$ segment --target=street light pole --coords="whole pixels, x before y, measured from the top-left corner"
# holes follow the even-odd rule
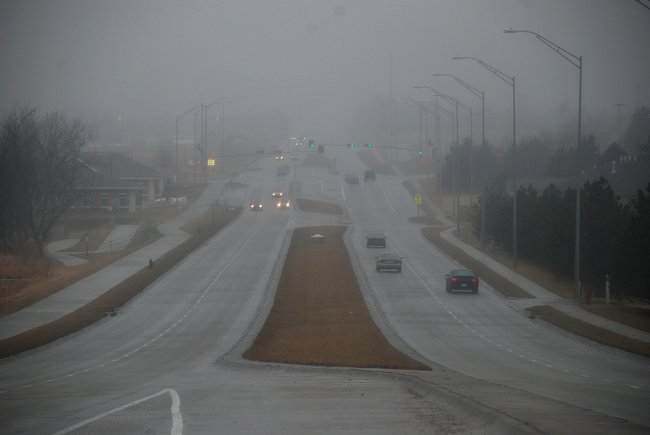
[[[434,95],[442,98],[449,103],[455,105],[456,119],[456,142],[455,140],[456,149],[454,154],[452,151],[452,171],[455,171],[456,161],[457,160],[455,154],[458,153],[459,137],[459,116],[458,111],[459,107],[467,111],[471,115],[471,108],[461,103],[457,100],[445,94],[443,94],[431,87],[427,86],[415,86],[414,88],[418,89],[425,88],[431,90],[434,94]],[[455,215],[457,222],[457,227],[460,231],[459,206],[458,189],[455,189],[454,196],[455,205],[453,207],[455,211]],[[452,186],[455,186],[455,173],[452,176]],[[470,136],[471,138],[471,131]]]
[[[618,103],[614,104],[618,109],[618,145],[622,147],[621,126],[621,108],[626,105],[623,103]]]
[[[225,106],[230,103],[236,100],[234,99],[236,98],[225,98],[229,101],[224,101],[219,103],[222,107],[222,111],[221,122],[222,126],[221,131],[221,149],[220,151],[223,155],[225,152],[225,131],[226,133],[225,126]]]
[[[174,179],[174,183],[177,184],[178,174],[178,133],[179,123],[182,118],[189,114],[193,112],[198,108],[202,106],[200,104],[194,106],[181,114],[176,116],[175,123],[175,162]]]
[[[471,92],[476,96],[481,99],[482,103],[482,145],[485,145],[485,105],[484,92],[479,90],[470,84],[452,74],[440,74],[434,73],[433,77],[452,77],[456,82],[460,84]],[[470,203],[473,203],[473,174],[474,170],[473,161],[473,139],[471,140],[470,157]],[[482,228],[481,237],[482,244],[484,247],[484,233]],[[472,116],[470,116],[470,123],[472,119]],[[472,127],[470,127],[471,131]]]
[[[513,115],[513,134],[512,143],[513,165],[512,182],[513,188],[513,265],[516,269],[518,264],[517,246],[518,248],[517,237],[517,194],[516,161],[516,111],[515,100],[516,90],[515,77],[506,75],[506,74],[477,58],[462,56],[456,56],[451,59],[456,60],[469,59],[477,62],[512,87]]]
[[[574,280],[576,284],[575,296],[579,297],[581,292],[580,271],[580,252],[581,196],[581,175],[580,162],[581,140],[582,96],[582,56],[578,56],[566,50],[544,37],[532,31],[524,30],[506,29],[503,33],[528,33],[534,35],[538,40],[552,49],[570,63],[579,69],[578,113],[578,124],[576,152],[576,202],[574,260]]]
[[[207,125],[208,117],[208,109],[212,107],[217,104],[222,104],[222,141],[223,139],[223,105],[226,104],[222,101],[230,98],[228,97],[222,97],[207,105],[203,105],[203,133],[205,145],[205,152],[206,154],[203,160],[207,160],[207,139],[208,129]],[[215,160],[217,155],[224,153],[223,146],[223,140],[222,145],[220,152],[215,148]],[[228,102],[232,101],[231,98]]]
[[[451,178],[452,192],[452,214],[456,221],[456,229],[460,231],[460,218],[458,214],[459,205],[458,194],[458,190],[456,187],[456,155],[458,152],[458,144],[459,140],[458,129],[458,107],[459,103],[456,99],[437,91],[430,86],[413,86],[414,89],[428,89],[436,95],[451,104],[453,104],[456,109],[456,137],[454,149],[451,154],[451,160],[452,174]]]

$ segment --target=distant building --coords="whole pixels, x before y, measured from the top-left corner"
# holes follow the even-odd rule
[[[143,208],[147,203],[152,202],[164,194],[163,178],[160,173],[124,154],[111,152],[83,153],[81,160],[87,170],[92,172],[93,180],[92,185],[79,188],[83,192],[73,205],[73,208],[124,212],[133,213]]]

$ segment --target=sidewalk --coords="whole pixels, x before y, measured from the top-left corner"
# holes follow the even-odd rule
[[[200,197],[180,215],[169,221],[158,226],[158,230],[163,234],[161,238],[68,287],[16,313],[0,318],[0,340],[15,336],[58,319],[89,303],[143,268],[151,259],[155,262],[164,254],[187,240],[190,236],[179,228],[203,215],[209,205],[222,194],[226,180],[218,180],[210,183]],[[506,266],[494,260],[486,254],[465,243],[453,236],[454,227],[441,231],[441,237],[464,251],[469,255],[531,294],[532,298],[506,300],[513,309],[521,310],[538,305],[550,305],[568,315],[588,323],[643,342],[650,343],[650,333],[635,329],[592,313],[583,309],[573,301],[562,298],[535,283]],[[455,225],[434,205],[429,204],[437,218],[446,225]]]
[[[563,298],[554,293],[549,291],[510,268],[494,260],[490,256],[457,238],[453,233],[456,228],[456,222],[449,219],[441,209],[435,205],[434,201],[425,193],[425,204],[439,221],[449,228],[440,233],[442,238],[460,249],[470,256],[529,293],[533,297],[524,299],[511,299],[507,301],[510,306],[520,311],[533,306],[544,305],[549,305],[567,315],[587,323],[642,342],[650,343],[650,333],[630,327],[590,312],[582,308],[574,301]],[[397,174],[405,175],[397,167],[393,166]]]
[[[455,226],[441,232],[441,238],[461,249],[470,256],[518,286],[530,294],[533,298],[511,299],[507,301],[513,308],[520,310],[539,305],[549,305],[570,316],[588,323],[643,342],[650,343],[650,333],[627,326],[592,313],[582,308],[574,301],[563,298],[551,292],[506,266],[468,244],[455,237],[453,233]]]
[[[137,272],[147,265],[150,259],[154,261],[189,238],[188,234],[179,228],[201,216],[221,193],[226,180],[218,180],[210,183],[198,199],[181,214],[167,222],[158,226],[158,230],[163,234],[161,238],[118,260],[106,267],[60,291],[34,304],[0,319],[0,340],[15,336],[63,317],[92,301]]]

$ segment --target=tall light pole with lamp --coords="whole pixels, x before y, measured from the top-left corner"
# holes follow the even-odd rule
[[[455,143],[456,147],[456,153],[458,152],[459,138],[459,120],[458,111],[459,107],[469,112],[471,117],[471,108],[459,102],[458,100],[440,92],[429,86],[415,86],[414,89],[420,89],[425,88],[431,90],[434,94],[434,95],[442,98],[455,107],[456,123],[456,139]],[[454,152],[452,152],[452,184],[454,192],[453,194],[455,203],[453,207],[454,211],[454,215],[457,221],[457,228],[460,229],[459,207],[458,190],[456,187],[456,178],[457,160]]]
[[[528,33],[533,35],[541,42],[549,47],[573,65],[579,69],[578,112],[577,140],[576,149],[576,199],[575,232],[574,259],[574,280],[576,283],[576,297],[580,296],[581,287],[580,278],[580,240],[581,186],[580,159],[581,137],[582,99],[582,56],[577,56],[535,32],[524,30],[506,29],[503,33]]]
[[[222,154],[225,153],[225,106],[228,104],[232,103],[237,98],[227,98],[226,97],[227,101],[223,101],[219,103],[222,107],[221,122],[222,126],[221,133],[221,149],[220,151]]]
[[[626,105],[623,103],[617,103],[613,104],[618,108],[618,145],[622,147],[621,124],[621,108]]]
[[[517,192],[516,169],[516,107],[515,100],[516,91],[515,76],[509,76],[499,70],[479,59],[474,57],[460,56],[456,56],[451,59],[457,60],[469,59],[477,62],[512,87],[513,125],[512,151],[513,155],[513,171],[512,176],[513,184],[513,265],[515,269],[518,264],[517,245]]]
[[[198,108],[201,107],[201,104],[198,104],[187,110],[181,114],[176,116],[175,129],[175,164],[174,179],[174,183],[177,184],[178,174],[178,132],[179,124],[182,119],[189,114],[193,112]]]
[[[474,94],[476,96],[481,99],[482,105],[482,146],[486,145],[485,144],[485,104],[484,91],[481,91],[475,87],[452,74],[444,74],[434,73],[433,77],[452,77],[457,82]],[[481,204],[481,233],[480,235],[482,248],[485,248],[485,207],[484,209],[485,196]],[[470,203],[473,203],[473,189],[474,175],[473,154],[472,150],[473,146],[473,141],[470,150]]]
[[[208,119],[208,110],[215,105],[220,104],[224,104],[223,100],[229,99],[229,97],[222,97],[211,103],[206,105],[202,105],[203,132],[203,136],[205,144],[205,151],[206,155],[204,156],[204,160],[208,159],[207,158],[207,143],[208,125],[207,127]],[[223,154],[223,147],[222,145],[221,153],[215,149],[215,159],[218,154]]]

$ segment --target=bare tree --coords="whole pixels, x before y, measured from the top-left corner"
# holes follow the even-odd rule
[[[35,251],[39,255],[43,253],[43,242],[58,219],[70,206],[83,187],[92,183],[92,174],[79,158],[82,147],[90,141],[92,135],[90,129],[77,120],[68,121],[62,113],[54,112],[38,118],[34,109],[16,108],[3,119],[0,140],[0,171],[2,178],[0,197],[2,204],[0,215],[0,251],[26,256]]]

